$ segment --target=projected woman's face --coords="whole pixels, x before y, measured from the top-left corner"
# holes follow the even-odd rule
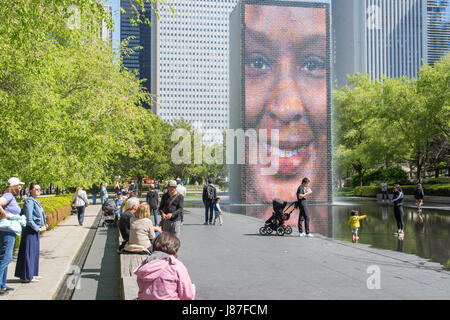
[[[267,150],[270,156],[278,158],[279,168],[277,175],[265,176],[260,174],[261,165],[248,165],[246,170],[248,182],[247,201],[264,201],[268,202],[277,197],[287,200],[291,198],[295,200],[295,192],[300,180],[305,176],[311,177],[313,193],[312,198],[318,200],[327,200],[327,67],[327,33],[326,8],[315,8],[257,5],[245,5],[245,120],[246,128],[268,129]],[[279,148],[272,149],[271,129],[279,129]]]

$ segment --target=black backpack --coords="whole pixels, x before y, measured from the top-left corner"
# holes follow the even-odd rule
[[[214,187],[212,185],[208,185],[206,190],[207,192],[207,199],[209,200],[213,200],[214,198]]]

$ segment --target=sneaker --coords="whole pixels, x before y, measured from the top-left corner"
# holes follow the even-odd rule
[[[3,290],[8,291],[13,291],[16,289],[6,286],[5,287]]]
[[[33,279],[42,280],[43,277],[41,276],[34,276]]]
[[[39,282],[39,280],[34,278],[33,279],[29,281],[23,280],[21,280],[21,283],[34,283]]]
[[[300,237],[304,237],[306,235],[303,231],[301,234],[300,232]]]
[[[208,222],[205,222],[204,225],[208,225]]]
[[[313,235],[309,233],[305,235],[307,236],[305,237],[309,237],[312,238],[313,236]]]
[[[0,292],[0,296],[4,296],[9,294],[9,291],[5,290],[6,289],[1,289]]]

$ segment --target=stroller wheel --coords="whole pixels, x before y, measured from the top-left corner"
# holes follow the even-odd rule
[[[290,234],[292,233],[292,227],[291,226],[287,226],[285,229],[285,233],[289,235]]]
[[[272,234],[273,230],[272,228],[268,227],[266,229],[267,236],[268,235]]]
[[[279,226],[281,227],[278,227],[276,231],[279,236],[283,236],[285,233],[285,228],[283,226]]]
[[[262,235],[266,235],[267,234],[266,231],[267,231],[266,227],[262,227],[259,229],[259,233]]]

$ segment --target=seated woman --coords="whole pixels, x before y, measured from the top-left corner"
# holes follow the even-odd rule
[[[137,268],[133,272],[137,277],[137,282],[139,287],[138,300],[193,300],[195,297],[195,285],[192,283],[187,270],[183,263],[177,259],[177,253],[180,247],[180,240],[174,234],[167,232],[162,232],[157,238],[154,243],[154,249],[151,255]]]
[[[161,227],[157,226],[155,227],[150,219],[150,208],[149,204],[144,202],[139,207],[132,218],[130,220],[130,232],[129,239],[127,244],[124,248],[125,251],[133,253],[137,253],[150,254],[151,250],[151,241],[155,239],[155,231],[161,232]]]

